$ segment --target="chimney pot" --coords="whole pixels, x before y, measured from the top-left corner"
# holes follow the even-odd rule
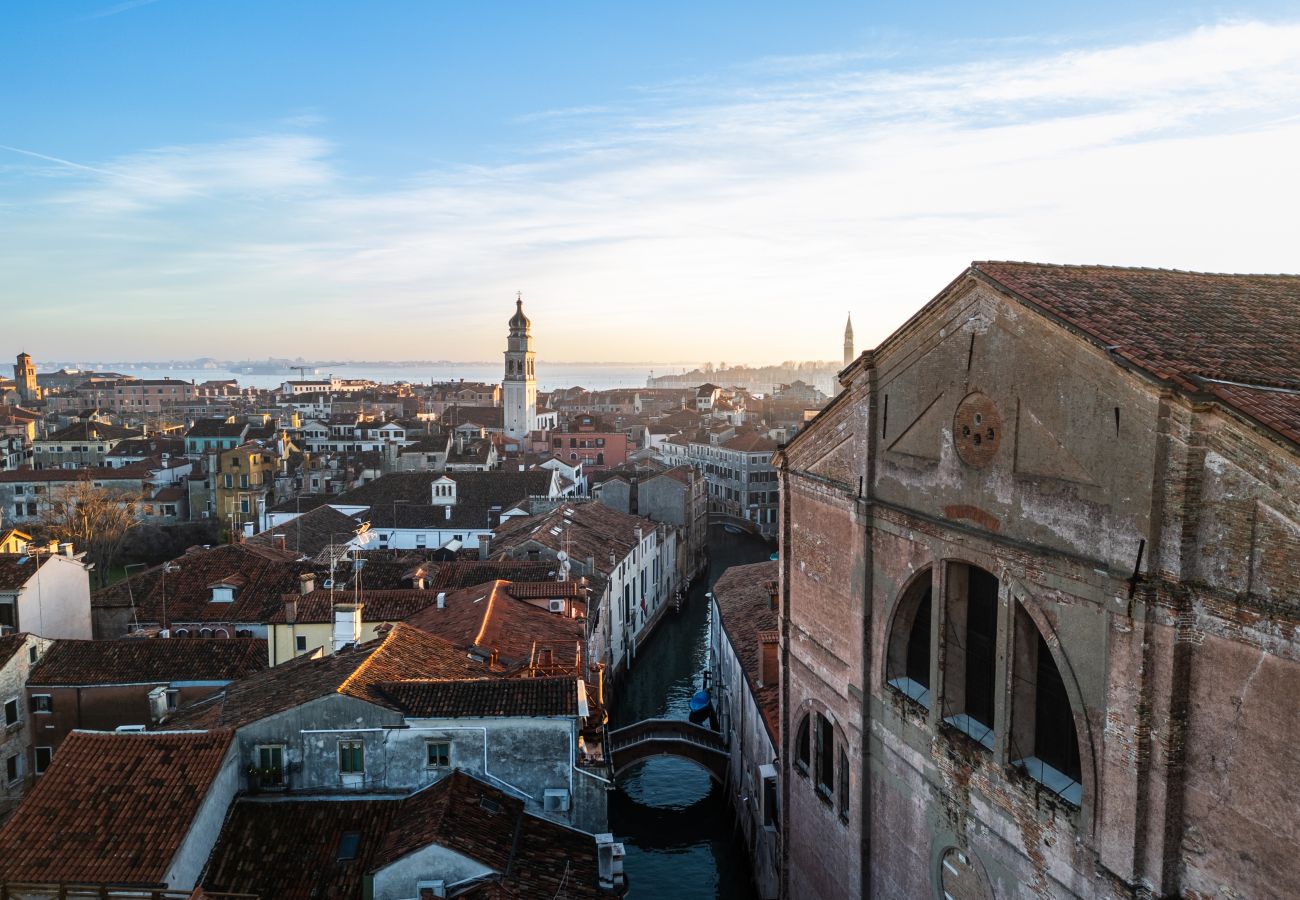
[[[446,592],[439,592],[437,596],[436,605],[438,609],[445,609],[446,605]]]

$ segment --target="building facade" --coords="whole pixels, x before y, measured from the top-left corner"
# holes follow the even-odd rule
[[[781,575],[783,896],[1004,897],[1290,896],[1300,892],[1293,848],[1299,844],[1296,718],[1285,711],[1300,688],[1297,593],[1300,552],[1300,394],[1288,387],[1300,366],[1300,278],[977,262],[876,350],[862,355],[842,374],[844,390],[782,453]]]

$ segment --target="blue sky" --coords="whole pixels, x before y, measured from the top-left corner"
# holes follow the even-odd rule
[[[835,356],[845,312],[852,309],[860,344],[876,343],[976,257],[1260,271],[1299,270],[1288,213],[1300,198],[1293,160],[1300,157],[1300,17],[1285,3],[895,4],[587,4],[260,2],[201,0],[13,2],[0,6],[0,297],[5,309],[0,354],[24,347],[39,359],[297,355],[340,358],[494,358],[515,289],[523,289],[543,355],[554,359],[767,360]]]

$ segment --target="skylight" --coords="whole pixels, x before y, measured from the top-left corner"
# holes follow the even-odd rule
[[[337,859],[341,861],[348,860],[352,860],[356,858],[360,837],[360,832],[356,831],[347,831],[342,834],[340,838],[337,855]]]

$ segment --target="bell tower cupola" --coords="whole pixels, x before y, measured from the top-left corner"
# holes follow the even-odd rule
[[[503,421],[505,434],[511,438],[522,440],[536,427],[536,404],[535,355],[532,347],[531,322],[522,309],[522,294],[517,292],[515,313],[508,322],[508,335],[502,389]]]

